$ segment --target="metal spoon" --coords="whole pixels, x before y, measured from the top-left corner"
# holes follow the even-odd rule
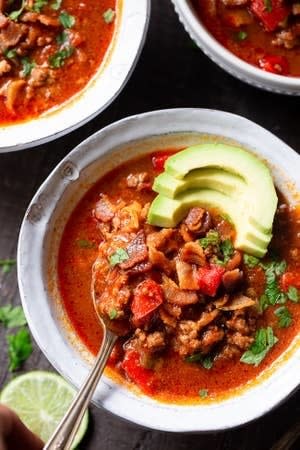
[[[97,259],[93,267],[93,274],[91,292],[96,313],[100,323],[103,328],[103,340],[94,364],[87,378],[72,402],[68,410],[48,442],[44,447],[44,450],[69,450],[80,425],[87,408],[103,372],[107,361],[113,348],[118,336],[125,335],[128,331],[128,326],[125,322],[119,321],[106,321],[99,313],[98,305],[101,297],[101,289],[103,286],[103,275],[97,269]]]

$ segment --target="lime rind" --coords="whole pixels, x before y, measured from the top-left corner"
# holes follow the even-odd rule
[[[74,388],[69,384],[60,376],[54,373],[43,371],[32,371],[12,379],[3,389],[0,395],[0,402],[6,405],[15,411],[30,430],[39,436],[45,442],[47,442],[68,408],[76,392]],[[86,412],[72,445],[72,449],[76,448],[82,439],[88,427],[88,412]]]

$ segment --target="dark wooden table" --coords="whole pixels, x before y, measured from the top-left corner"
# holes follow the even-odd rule
[[[268,93],[246,85],[222,71],[195,47],[181,26],[169,0],[152,0],[152,9],[150,26],[146,43],[137,67],[126,87],[116,100],[107,110],[85,126],[65,137],[40,147],[15,153],[0,155],[0,258],[15,258],[19,230],[23,215],[30,200],[38,187],[60,160],[78,143],[102,127],[116,120],[132,114],[163,108],[188,107],[200,107],[218,109],[242,115],[265,127],[281,138],[296,150],[300,151],[300,97],[289,97]],[[269,450],[285,431],[296,424],[300,414],[300,391],[282,405],[264,417],[241,428],[216,434],[196,435],[171,434],[141,429],[126,423],[104,411],[91,407],[91,422],[88,433],[80,448],[88,450],[186,450],[198,449],[213,450]],[[15,269],[8,274],[0,274],[0,304],[11,302],[16,304],[20,303]],[[35,344],[33,354],[24,365],[23,370],[42,369],[54,370]],[[7,372],[7,357],[4,330],[0,329],[0,387],[12,377]],[[299,440],[291,449],[300,448]]]

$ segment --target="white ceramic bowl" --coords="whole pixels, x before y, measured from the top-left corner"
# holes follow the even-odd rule
[[[208,57],[226,71],[232,75],[243,81],[259,88],[265,89],[271,92],[292,95],[300,95],[300,77],[291,77],[274,74],[267,72],[244,61],[236,56],[219,43],[209,32],[201,22],[195,12],[189,0],[172,0],[173,3],[181,21],[190,36]]]
[[[20,234],[18,250],[18,279],[23,306],[32,334],[43,352],[56,369],[75,386],[79,387],[88,373],[91,356],[78,342],[61,306],[57,284],[56,264],[59,244],[65,223],[74,207],[92,184],[108,171],[134,156],[159,149],[188,145],[219,135],[221,140],[236,142],[269,161],[277,186],[293,201],[292,192],[287,188],[293,180],[295,190],[300,191],[300,158],[293,150],[272,134],[254,123],[241,117],[224,112],[204,109],[175,109],[152,112],[127,118],[106,127],[76,147],[53,171],[35,195],[25,215]],[[96,404],[123,418],[144,426],[165,431],[188,432],[208,431],[232,427],[243,424],[264,414],[288,396],[300,383],[300,341],[296,339],[286,353],[256,381],[227,399],[200,405],[177,405],[160,403],[146,396],[138,395],[104,376],[99,384],[93,399]]]
[[[115,99],[127,82],[136,64],[145,40],[150,14],[150,0],[117,0],[116,29],[111,43],[103,61],[95,75],[84,89],[59,106],[44,113],[36,119],[6,126],[0,126],[1,137],[0,144],[0,153],[32,147],[55,139],[77,128],[93,118],[103,110]]]

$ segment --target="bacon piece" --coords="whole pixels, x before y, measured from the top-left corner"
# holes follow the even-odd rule
[[[181,260],[190,264],[195,264],[200,266],[204,266],[206,263],[206,258],[202,247],[196,242],[187,242],[183,247],[180,252],[180,258]]]
[[[223,274],[222,278],[222,282],[226,291],[231,293],[232,292],[236,290],[240,285],[243,279],[243,273],[239,268],[228,271],[227,271]]]
[[[96,219],[103,222],[107,222],[111,221],[115,214],[116,209],[115,206],[110,201],[107,195],[103,194],[100,195],[100,200],[96,203],[95,207],[94,212],[93,212]]]
[[[242,309],[247,308],[256,304],[255,300],[252,299],[242,294],[240,294],[235,296],[224,306],[219,307],[220,310],[225,311],[233,311]]]
[[[38,13],[34,12],[26,12],[21,16],[20,21],[27,23],[27,22],[31,23],[35,23],[38,22],[43,25],[53,27],[59,27],[60,25],[59,21],[57,17],[52,17],[48,15]]]
[[[177,258],[176,263],[176,270],[178,278],[179,284],[180,289],[191,290],[198,290],[199,286],[197,277],[197,273],[196,268],[191,265]]]
[[[184,221],[189,231],[190,231],[197,234],[197,235],[202,234],[204,235],[211,227],[211,217],[208,211],[204,210],[203,208],[196,207],[192,208],[191,208],[187,216]]]
[[[148,258],[148,253],[145,241],[145,235],[143,230],[140,230],[129,244],[126,249],[127,253],[128,253],[129,259],[123,262],[119,265],[121,269],[126,270],[131,268],[139,263],[143,262]]]
[[[198,303],[198,297],[196,293],[192,291],[183,291],[178,287],[176,283],[169,278],[164,274],[162,274],[162,281],[163,279],[162,287],[165,298],[169,303],[178,305],[183,306]]]

